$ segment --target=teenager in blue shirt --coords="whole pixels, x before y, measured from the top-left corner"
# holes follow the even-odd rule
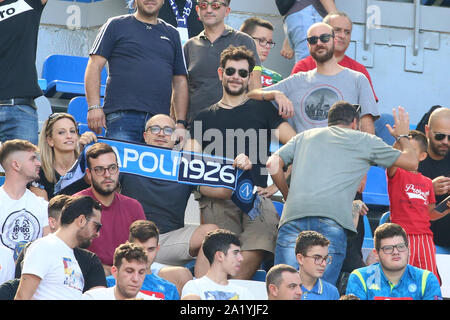
[[[149,264],[147,274],[141,288],[140,292],[164,300],[179,300],[180,298],[177,288],[174,284],[164,279],[153,273],[152,274],[151,266],[156,256],[159,247],[158,243],[159,237],[159,232],[156,226],[153,222],[146,220],[136,220],[130,227],[130,232],[129,241],[142,246],[147,252],[149,259]],[[115,278],[111,276],[106,277],[108,287],[111,287],[115,285]]]
[[[356,295],[362,300],[442,300],[442,295],[438,280],[434,274],[428,271],[414,267],[408,264],[409,252],[407,236],[405,231],[400,225],[393,223],[386,223],[378,226],[374,233],[375,252],[378,257],[379,262],[372,265],[354,270],[350,275],[347,286],[346,293]]]
[[[332,257],[328,253],[329,240],[321,234],[315,231],[303,231],[297,236],[295,251],[297,261],[299,265],[299,272],[302,283],[301,290],[302,288],[302,300],[337,300],[340,298],[339,293],[336,287],[321,278],[328,264],[330,264]]]

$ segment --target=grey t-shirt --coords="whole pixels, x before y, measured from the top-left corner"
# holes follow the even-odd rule
[[[285,204],[279,227],[292,220],[305,217],[318,216],[326,217],[334,220],[345,229],[356,232],[352,219],[352,203],[359,185],[363,177],[372,165],[379,165],[383,167],[390,167],[400,155],[400,151],[393,148],[374,135],[350,129],[334,126],[323,128],[317,128],[305,131],[297,135],[276,152],[284,162],[285,166],[292,164],[291,183],[288,198]]]
[[[288,120],[297,132],[301,132],[308,129],[327,126],[328,111],[335,102],[344,100],[352,104],[361,104],[361,116],[371,114],[377,119],[380,115],[378,108],[369,82],[365,75],[359,72],[346,68],[334,76],[329,76],[318,73],[316,68],[307,72],[300,72],[289,77],[263,90],[278,90],[282,92],[292,101],[294,108],[294,117]]]

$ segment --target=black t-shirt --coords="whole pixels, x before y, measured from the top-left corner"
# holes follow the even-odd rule
[[[224,157],[232,160],[239,154],[244,153],[249,157],[253,165],[251,172],[254,184],[263,187],[267,187],[267,172],[265,168],[265,164],[270,154],[270,147],[272,130],[277,129],[284,120],[279,116],[277,110],[272,103],[265,101],[249,100],[245,103],[231,109],[225,109],[216,104],[201,112],[195,119],[190,131],[191,137],[199,142],[202,147],[203,153]],[[200,124],[201,130],[196,129]]]
[[[0,3],[0,74],[1,78],[0,85],[0,99],[7,99],[17,97],[28,97],[33,98],[43,95],[38,83],[38,78],[35,62],[36,64],[37,37],[41,15],[44,7],[40,0],[6,0]]]
[[[450,153],[447,153],[446,157],[443,160],[439,161],[434,160],[430,157],[428,157],[423,161],[419,163],[419,170],[423,175],[433,179],[439,176],[448,176],[450,173]],[[440,219],[435,221],[431,221],[431,225],[430,228],[433,233],[434,237],[434,241],[436,245],[450,247],[450,214]],[[436,196],[436,203],[439,203],[445,199],[448,195],[448,193],[440,196]]]
[[[204,29],[203,24],[200,20],[195,9],[196,1],[192,0],[193,4],[192,7],[191,12],[187,19],[188,32],[189,38],[193,37],[199,34]],[[159,12],[159,18],[165,21],[175,27],[177,27],[177,23],[175,15],[173,11],[169,0],[166,0],[163,5]],[[178,8],[179,14],[182,18],[185,4],[186,0],[174,0]]]
[[[90,185],[86,183],[84,179],[80,179],[63,189],[58,194],[72,195],[78,192],[90,187]],[[42,168],[42,166],[39,173],[40,178],[37,182],[41,188],[44,188],[47,193],[48,199],[49,200],[55,196],[54,191],[55,183],[49,182],[46,178]],[[55,172],[56,182],[60,179],[61,176],[55,169],[54,174]]]
[[[157,226],[161,234],[176,230],[184,227],[185,211],[191,193],[194,187],[193,185],[183,184],[175,182],[154,179],[128,174],[121,174],[120,179],[121,189],[121,193],[126,196],[133,198],[139,201],[143,207],[147,220],[154,222]]]
[[[83,292],[97,286],[102,286],[107,287],[106,278],[102,264],[100,260],[95,253],[89,251],[85,249],[77,248],[73,249],[76,260],[77,260],[83,275],[84,281],[84,285]],[[24,248],[19,255],[16,262],[15,277],[20,279],[22,271],[22,265],[26,251],[31,244],[30,241]]]

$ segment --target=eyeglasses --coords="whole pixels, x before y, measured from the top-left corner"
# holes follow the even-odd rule
[[[117,164],[113,164],[107,167],[99,166],[94,167],[93,170],[97,176],[102,176],[105,174],[106,170],[112,175],[118,172],[118,166]]]
[[[450,142],[450,135],[448,135],[441,133],[434,133],[433,131],[434,135],[434,139],[438,141],[444,140],[445,138],[446,136],[448,141],[449,140]]]
[[[93,220],[89,219],[87,219],[87,221],[91,221],[95,224],[96,228],[96,229],[97,234],[100,230],[102,226],[102,224]]]
[[[258,40],[260,46],[265,47],[266,47],[268,44],[270,48],[274,48],[275,44],[275,42],[269,41],[264,38],[251,37],[254,38],[252,39]]]
[[[202,10],[208,9],[207,8],[209,4],[213,10],[218,10],[223,6],[228,6],[227,4],[222,2],[216,1],[211,2],[203,1],[202,2],[198,2],[198,7]]]
[[[227,76],[231,76],[235,74],[236,72],[237,71],[240,77],[245,78],[247,78],[249,74],[249,71],[245,69],[240,69],[238,70],[232,67],[229,67],[225,69],[225,73]]]
[[[386,254],[391,254],[394,252],[394,248],[397,248],[398,252],[403,252],[409,249],[406,243],[399,243],[401,244],[393,245],[388,245],[381,247],[381,250]]]
[[[169,136],[173,134],[174,130],[174,128],[167,126],[163,127],[163,128],[157,125],[153,125],[153,126],[148,127],[146,131],[149,131],[149,129],[151,133],[155,135],[159,134],[161,131],[162,130],[164,134],[164,135]]]
[[[327,43],[331,38],[332,36],[334,39],[334,35],[333,34],[329,34],[325,33],[318,36],[312,36],[307,38],[308,43],[312,45],[318,44],[317,43],[320,38],[320,40],[323,43]]]
[[[331,263],[332,261],[332,256],[328,255],[324,257],[323,257],[319,255],[310,256],[304,255],[305,257],[312,258],[314,259],[314,263],[317,265],[322,265],[324,261],[327,265]]]

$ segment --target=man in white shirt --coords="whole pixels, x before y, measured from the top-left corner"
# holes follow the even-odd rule
[[[88,247],[93,238],[98,237],[101,226],[101,205],[89,196],[79,196],[67,201],[63,208],[61,215],[61,226],[56,232],[33,242],[28,249],[25,256],[19,287],[15,296],[15,300],[27,300],[31,299],[42,300],[61,300],[65,299],[76,300],[81,298],[84,285],[84,279],[79,265],[73,253],[73,247]]]
[[[111,272],[116,281],[116,285],[108,288],[100,288],[89,290],[83,294],[83,299],[88,300],[159,300],[158,298],[141,293],[140,290],[147,274],[148,264],[148,257],[147,253],[143,247],[133,243],[127,242],[117,247],[114,254],[114,262],[111,268]]]
[[[9,249],[11,260],[15,250],[21,248],[26,243],[46,235],[50,232],[48,224],[48,215],[47,211],[48,203],[42,198],[38,197],[27,189],[27,184],[39,177],[40,161],[37,147],[28,141],[17,139],[4,142],[0,147],[0,163],[4,169],[5,173],[5,182],[0,188],[0,228],[2,231],[0,237],[0,245]]]
[[[222,229],[218,229],[208,233],[205,237],[202,246],[204,253],[210,264],[210,268],[205,276],[201,278],[189,281],[185,285],[182,292],[182,300],[254,300],[255,298],[247,288],[239,286],[228,281],[228,276],[235,276],[239,271],[243,258],[240,248],[240,242],[235,234],[227,230]]]

